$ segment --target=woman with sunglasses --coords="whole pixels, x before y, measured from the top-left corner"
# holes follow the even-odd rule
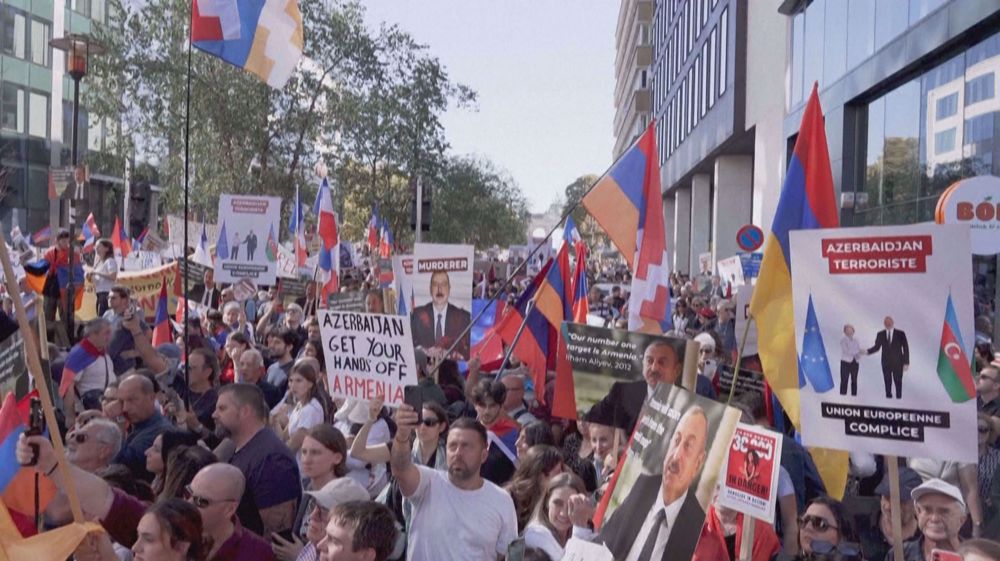
[[[814,559],[814,554],[825,554],[830,553],[839,548],[842,552],[846,549],[850,549],[855,552],[856,558],[860,559],[860,548],[849,545],[857,543],[857,537],[842,504],[838,501],[828,496],[819,496],[812,500],[798,521],[799,527],[799,548],[800,552],[797,559],[804,560]]]

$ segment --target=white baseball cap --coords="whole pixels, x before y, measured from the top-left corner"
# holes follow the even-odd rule
[[[324,509],[329,510],[338,505],[346,502],[355,501],[367,501],[371,499],[369,493],[359,484],[349,477],[340,477],[329,482],[317,491],[308,491],[304,493],[311,497]]]
[[[963,511],[966,511],[966,504],[959,488],[940,479],[933,478],[926,481],[911,491],[911,497],[915,503],[923,496],[931,494],[939,494],[944,495],[955,500],[960,504]]]

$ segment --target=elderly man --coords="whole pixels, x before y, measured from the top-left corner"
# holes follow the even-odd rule
[[[289,449],[267,425],[269,409],[259,388],[250,384],[238,383],[225,386],[220,389],[214,416],[218,436],[231,439],[235,445],[235,451],[228,462],[240,469],[247,481],[247,490],[253,498],[258,509],[267,534],[291,529],[301,491],[301,485],[295,457]]]
[[[614,382],[607,396],[591,408],[587,415],[587,421],[624,429],[628,435],[632,433],[644,402],[653,391],[658,383],[680,384],[683,365],[678,351],[670,340],[657,338],[651,341],[643,352],[643,379],[630,382]],[[714,389],[708,379],[702,376],[697,376],[696,391],[699,395],[715,398]]]
[[[276,387],[271,384],[265,379],[266,371],[262,354],[257,350],[252,348],[243,352],[239,358],[238,371],[242,378],[237,380],[245,383],[256,385],[262,392],[269,409],[273,409],[279,402],[283,396]]]
[[[911,497],[914,501],[918,527],[921,534],[917,538],[903,543],[904,561],[929,561],[933,559],[932,551],[936,549],[947,551],[956,551],[960,541],[959,532],[967,517],[966,505],[961,492],[958,488],[939,479],[930,479],[911,491]],[[890,549],[885,559],[893,559],[893,550]]]
[[[66,437],[66,459],[83,470],[93,473],[110,465],[123,446],[121,429],[112,421],[102,418],[95,418],[69,431]]]
[[[234,561],[247,559],[275,561],[270,545],[252,533],[242,529],[233,520],[244,486],[243,475],[239,470],[227,464],[212,464],[200,470],[186,489],[186,499],[198,509],[202,519],[204,537],[212,539],[212,549],[208,557],[212,561]],[[114,489],[101,478],[75,466],[69,466],[69,473],[77,492],[82,510],[87,517],[97,519],[116,542],[124,544],[136,543],[137,525],[148,505],[118,489]],[[24,463],[32,458],[31,444],[38,445],[38,461],[33,468],[39,473],[52,473],[58,465],[51,444],[46,437],[38,436],[26,437],[21,435],[16,450],[18,461]],[[53,481],[62,496],[66,488],[63,477],[54,477]]]
[[[523,376],[518,374],[508,374],[500,379],[501,383],[507,388],[507,394],[503,404],[503,408],[507,415],[522,427],[538,420],[533,414],[528,411],[527,404],[525,400],[525,380]]]
[[[119,384],[117,397],[122,406],[122,414],[131,426],[122,448],[116,456],[114,462],[123,464],[138,478],[148,482],[152,482],[153,474],[147,471],[145,453],[159,434],[174,427],[169,420],[158,412],[155,389],[151,378],[141,374],[135,374],[127,377]]]
[[[59,388],[59,392],[64,401],[64,412],[68,426],[74,424],[77,413],[90,409],[101,409],[100,399],[104,391],[115,378],[113,363],[107,352],[112,338],[112,328],[110,322],[102,318],[97,318],[89,322],[84,329],[84,338],[71,349],[66,359]]]
[[[705,513],[695,494],[697,480],[705,463],[708,434],[708,420],[703,409],[696,405],[688,408],[681,417],[671,436],[659,474],[640,474],[625,499],[601,530],[601,537],[617,559],[652,561],[689,558],[694,552],[705,517]]]

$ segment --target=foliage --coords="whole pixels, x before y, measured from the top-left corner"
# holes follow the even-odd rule
[[[572,217],[583,239],[591,249],[609,244],[609,239],[604,231],[594,218],[588,213],[581,203],[583,197],[600,177],[593,174],[586,174],[579,177],[567,186],[564,191],[566,200],[563,209],[564,214],[569,210],[571,205],[579,205],[573,210]]]

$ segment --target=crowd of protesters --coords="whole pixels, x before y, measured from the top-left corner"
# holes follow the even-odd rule
[[[543,387],[534,387],[525,367],[514,358],[501,372],[485,372],[476,356],[462,365],[429,348],[415,350],[425,400],[420,410],[330,397],[318,319],[316,286],[310,283],[297,299],[272,286],[238,302],[233,287],[217,285],[210,268],[191,292],[187,335],[154,347],[150,322],[127,289],[100,265],[108,250],[103,245],[90,273],[99,281],[98,318],[87,323],[71,349],[52,348],[52,374],[58,387],[75,354],[92,357],[74,375],[60,401],[70,469],[68,479],[58,470],[53,449],[44,436],[22,437],[17,457],[51,479],[60,491],[74,484],[85,516],[102,524],[107,533],[90,535],[75,556],[76,560],[368,560],[461,561],[502,559],[512,543],[523,539],[526,559],[559,561],[569,539],[595,540],[593,516],[624,451],[628,427],[616,427],[598,410],[580,411],[576,422],[551,415],[554,372]],[[902,538],[905,561],[930,560],[933,549],[959,552],[964,560],[1000,560],[1000,449],[1000,362],[995,363],[986,318],[977,319],[979,418],[979,464],[900,458]],[[751,559],[892,559],[893,534],[886,459],[871,454],[851,453],[850,479],[841,501],[831,498],[842,490],[825,488],[809,453],[789,433],[783,440],[775,523],[755,522]],[[731,372],[738,355],[733,292],[717,277],[672,277],[673,334],[699,343],[697,394],[726,400],[725,372]],[[627,329],[628,274],[615,265],[594,268],[588,305],[595,323]],[[741,547],[742,515],[718,505],[710,507],[693,557],[700,561],[735,559]],[[747,391],[733,401],[747,423],[781,426],[762,394]],[[372,270],[345,281],[345,290],[366,291],[366,310],[384,312],[383,293]],[[518,288],[477,272],[476,285],[482,296],[516,298]],[[71,521],[67,498],[61,493],[43,513],[46,526],[55,527]],[[646,383],[682,383],[658,372],[655,360],[644,362]],[[742,367],[760,371],[751,357],[743,359]]]

